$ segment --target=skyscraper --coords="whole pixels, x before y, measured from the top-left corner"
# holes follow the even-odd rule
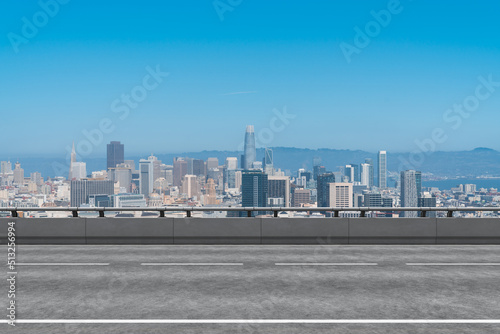
[[[225,165],[227,170],[236,170],[238,167],[238,162],[236,157],[227,157],[226,160]]]
[[[268,187],[268,175],[260,171],[245,170],[242,175],[242,207],[267,207]],[[252,215],[256,214],[254,211]],[[258,214],[262,214],[260,211]]]
[[[76,180],[80,180],[85,178],[87,177],[86,164],[85,162],[73,162],[72,165],[72,169],[71,173],[72,179]]]
[[[366,185],[370,188],[374,186],[374,172],[373,159],[369,158],[365,159],[365,164],[368,164],[369,166],[367,170],[366,170],[368,174],[367,175],[368,181]],[[362,171],[363,173],[363,169],[362,167]]]
[[[74,164],[76,161],[76,156],[75,145],[73,141],[72,146],[72,151],[70,157],[70,166],[69,170],[68,179],[71,180],[74,178],[73,173]]]
[[[335,174],[333,173],[323,173],[325,174],[318,175],[317,178],[317,206],[320,207],[328,207],[330,203],[329,197],[329,191],[330,193],[329,187],[330,189],[329,184],[335,182]]]
[[[251,169],[253,164],[256,160],[256,146],[255,141],[254,126],[249,124],[246,128],[245,136],[244,149],[244,169],[248,170]]]
[[[21,164],[18,162],[15,163],[15,168],[13,171],[14,184],[22,185],[24,182],[24,170],[25,169],[21,168]]]
[[[370,183],[371,165],[367,163],[363,163],[359,166],[361,166],[361,173],[360,184],[363,185],[368,186],[369,188]]]
[[[182,185],[182,181],[183,177],[187,174],[187,161],[186,161],[181,158],[174,158],[173,167],[173,185],[179,187]]]
[[[379,151],[378,154],[378,187],[381,188],[386,188],[387,186],[387,152],[385,151]]]
[[[401,172],[401,191],[400,198],[402,207],[417,207],[419,198],[421,193],[421,172],[413,170],[407,170]],[[409,211],[407,212],[402,212],[402,217],[417,217],[419,212],[413,211]]]
[[[124,145],[122,144],[118,141],[111,141],[107,146],[107,169],[116,167],[116,165],[124,162]]]
[[[1,163],[0,174],[8,174],[12,173],[12,165],[10,161],[2,161]]]
[[[149,197],[149,194],[153,192],[154,182],[154,169],[153,160],[145,159],[141,159],[139,162],[140,182],[139,193],[144,195],[145,197]]]

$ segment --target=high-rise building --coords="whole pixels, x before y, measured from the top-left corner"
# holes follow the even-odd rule
[[[110,195],[114,194],[114,185],[113,181],[109,180],[96,180],[84,179],[82,180],[72,180],[70,184],[70,202],[72,207],[77,207],[83,204],[88,204],[89,195]]]
[[[24,170],[25,169],[21,168],[21,164],[18,162],[16,162],[15,165],[15,169],[13,170],[14,184],[20,185],[24,184]]]
[[[361,166],[361,173],[360,184],[365,186],[369,187],[370,181],[371,168],[370,164],[366,163],[363,163],[359,166]]]
[[[192,164],[192,172],[191,170],[192,175],[200,176],[202,175],[206,175],[206,165],[204,160],[198,159],[193,159]]]
[[[378,187],[384,189],[382,188],[387,188],[387,152],[385,151],[379,151],[378,154]]]
[[[145,197],[149,197],[150,193],[154,192],[153,191],[154,183],[154,169],[153,160],[147,159],[141,159],[139,162],[139,185],[140,183],[139,189],[139,193],[144,195]]]
[[[196,176],[187,174],[183,176],[182,187],[181,193],[186,194],[188,198],[194,198],[198,199],[200,196],[200,186]]]
[[[313,176],[314,180],[317,180],[318,176],[323,174],[327,171],[326,170],[325,166],[315,165],[313,168]]]
[[[10,161],[1,161],[0,166],[0,174],[8,174],[12,173],[12,165]]]
[[[227,170],[234,170],[238,168],[238,159],[235,157],[227,157],[226,160],[225,165]]]
[[[329,207],[353,207],[353,183],[337,182],[339,183],[329,183]]]
[[[254,130],[254,126],[249,124],[246,128],[245,136],[244,149],[244,170],[248,170],[252,168],[253,164],[256,160],[256,147]]]
[[[218,168],[219,165],[218,158],[211,157],[213,158],[207,158],[207,170]]]
[[[107,146],[107,169],[117,167],[115,166],[124,162],[124,145],[122,144],[118,141],[111,141]]]
[[[71,171],[72,179],[75,180],[79,180],[83,179],[87,177],[86,164],[85,162],[73,162],[72,165],[72,173]]]
[[[325,174],[318,175],[317,178],[317,206],[320,207],[328,207],[330,203],[330,184],[335,182],[335,174],[333,173],[323,173]]]
[[[260,171],[247,170],[242,172],[242,207],[267,207],[268,189],[268,175]],[[257,212],[252,212],[254,216]],[[256,214],[264,214],[260,212]]]
[[[436,207],[437,205],[437,201],[436,197],[432,195],[428,192],[423,192],[419,198],[418,201],[418,206],[421,207]],[[428,217],[436,217],[436,211],[430,211],[425,215]]]
[[[400,176],[401,190],[400,198],[402,207],[418,207],[418,199],[421,193],[421,172],[413,170],[407,170],[401,172]],[[413,211],[409,211],[407,212],[402,212],[402,217],[417,217],[419,212]]]
[[[290,176],[278,176],[268,175],[268,200],[272,198],[276,199],[277,198],[282,198],[283,206],[288,207],[290,206]]]
[[[204,196],[204,205],[214,205],[218,204],[216,193],[216,189],[214,180],[209,178],[205,186],[206,192]]]
[[[373,159],[369,158],[366,158],[364,162],[370,166],[368,170],[368,187],[371,188],[374,186],[374,170]]]
[[[310,190],[308,189],[295,188],[293,194],[293,207],[301,207],[302,204],[309,204],[311,200],[310,196],[311,194]]]
[[[108,173],[108,178],[114,182],[118,182],[120,188],[124,188],[126,193],[130,193],[132,184],[132,171],[130,167],[124,163],[120,164],[113,168],[109,168]]]
[[[75,145],[73,141],[72,146],[72,150],[70,156],[70,165],[69,170],[68,179],[71,180],[74,178],[73,173],[73,166],[76,161],[76,154]]]
[[[344,175],[346,176],[347,182],[355,182],[356,176],[356,170],[354,166],[355,165],[346,165],[344,171]]]
[[[41,185],[43,183],[43,179],[41,175],[42,174],[38,172],[34,172],[30,174],[30,178],[31,182],[35,183],[37,185]]]
[[[186,161],[181,158],[174,158],[173,167],[173,185],[177,187],[183,186],[182,185],[182,181],[183,177],[187,174],[187,161]]]

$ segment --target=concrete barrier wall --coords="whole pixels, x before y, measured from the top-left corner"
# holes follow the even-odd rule
[[[120,243],[129,244],[173,244],[174,235],[173,232],[173,218],[164,218],[160,219],[150,218],[86,218],[86,242],[89,244],[116,244]]]
[[[500,219],[486,218],[299,218],[157,218],[0,218],[0,244],[7,244],[7,222],[15,222],[17,244],[500,244]]]
[[[459,244],[463,243],[474,244],[500,244],[500,219],[490,218],[472,219],[450,218],[448,219],[437,219],[437,243],[442,244]]]
[[[365,244],[369,243],[384,244],[436,244],[436,218],[370,218],[366,219],[360,218],[349,218],[349,244]]]
[[[348,244],[348,236],[349,224],[347,218],[326,219],[318,218],[266,218],[262,219],[262,244]]]
[[[210,218],[174,218],[174,244],[261,244],[261,218],[226,218],[222,219]]]
[[[17,244],[85,244],[85,218],[66,219],[50,218],[0,218],[0,236],[1,244],[7,244],[7,222],[15,222],[15,235]]]

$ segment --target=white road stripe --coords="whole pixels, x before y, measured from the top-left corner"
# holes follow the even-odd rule
[[[19,319],[14,323],[23,324],[500,324],[500,319],[173,319],[169,320],[159,319]],[[0,323],[7,323],[8,320],[0,320]]]
[[[376,266],[379,264],[377,263],[275,263],[276,266]]]
[[[107,266],[110,264],[108,263],[16,263],[17,266]]]
[[[500,263],[406,263],[406,265],[411,266],[500,266]]]
[[[242,266],[245,264],[241,263],[141,263],[142,266]]]

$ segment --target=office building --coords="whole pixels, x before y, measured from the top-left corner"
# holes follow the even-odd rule
[[[293,207],[300,207],[304,204],[309,204],[311,201],[311,191],[307,189],[295,188],[293,192]]]
[[[70,202],[72,207],[77,207],[83,204],[89,204],[88,200],[90,195],[110,195],[114,194],[114,185],[113,181],[109,180],[99,180],[84,179],[80,180],[72,180],[70,183]]]
[[[182,186],[182,182],[183,178],[187,173],[187,161],[181,158],[174,158],[173,167],[173,185],[177,187],[178,187]]]
[[[119,187],[124,189],[126,193],[130,193],[132,190],[132,170],[129,166],[124,163],[116,165],[116,167],[112,167],[108,169],[108,178],[114,182],[117,182]]]
[[[246,128],[244,146],[244,165],[243,169],[248,170],[253,168],[253,164],[256,160],[256,147],[254,130],[254,126],[249,124]]]
[[[71,174],[72,176],[72,180],[79,180],[83,179],[87,177],[86,164],[85,162],[73,162],[72,165],[72,170]]]
[[[360,165],[361,167],[360,184],[370,188],[370,176],[372,172],[372,167],[370,164],[366,163],[363,163]]]
[[[325,166],[322,166],[316,165],[314,166],[313,167],[313,176],[314,180],[317,180],[318,176],[323,174],[326,173],[326,169]]]
[[[335,182],[335,174],[333,173],[323,173],[325,174],[318,175],[317,178],[317,206],[320,207],[328,207],[330,203],[330,184]]]
[[[238,159],[235,157],[227,157],[226,160],[225,165],[227,170],[234,170],[238,168]]]
[[[192,169],[191,174],[197,176],[206,175],[206,165],[204,160],[198,159],[193,159],[192,162]]]
[[[368,168],[368,185],[367,183],[368,188],[372,188],[374,185],[374,172],[373,159],[369,158],[365,159],[365,164],[367,164],[371,167]]]
[[[107,146],[107,169],[116,167],[119,164],[124,163],[124,145],[122,144],[118,141],[111,141]]]
[[[204,196],[204,205],[217,205],[218,203],[216,193],[216,189],[214,180],[209,178],[207,181],[205,186],[206,192]]]
[[[329,207],[353,207],[353,184],[344,182],[339,182],[335,183],[329,183]]]
[[[383,189],[388,187],[387,186],[387,152],[385,151],[379,151],[378,154],[378,187]]]
[[[13,171],[13,178],[14,184],[20,185],[24,184],[24,170],[25,169],[21,168],[21,164],[18,162],[15,163],[15,168]]]
[[[268,175],[260,171],[247,170],[242,172],[242,207],[267,207],[268,189]],[[263,214],[263,212],[259,212],[258,214]],[[253,215],[256,214],[254,211]]]
[[[219,167],[219,165],[218,158],[214,158],[212,157],[207,159],[207,171],[211,169],[215,169]]]
[[[283,206],[288,207],[290,206],[290,177],[286,176],[278,176],[268,175],[268,199],[273,198],[282,198]]]
[[[187,174],[183,177],[181,193],[185,194],[189,199],[199,199],[200,197],[200,185],[197,179],[197,175],[191,175]]]
[[[12,165],[10,161],[1,161],[0,166],[0,174],[8,174],[12,173]]]
[[[153,192],[154,184],[154,169],[153,160],[147,159],[141,159],[139,162],[139,193],[145,195],[143,196],[148,197]]]
[[[418,206],[421,207],[436,207],[437,205],[437,201],[436,197],[432,195],[428,192],[423,192],[419,198],[418,201]],[[428,217],[436,217],[436,211],[430,211],[426,213],[427,218]]]
[[[401,172],[400,176],[401,192],[400,197],[401,207],[418,207],[418,199],[421,194],[421,172],[413,170],[407,170]],[[409,211],[407,212],[403,212],[400,214],[404,217],[417,217],[419,212]]]

